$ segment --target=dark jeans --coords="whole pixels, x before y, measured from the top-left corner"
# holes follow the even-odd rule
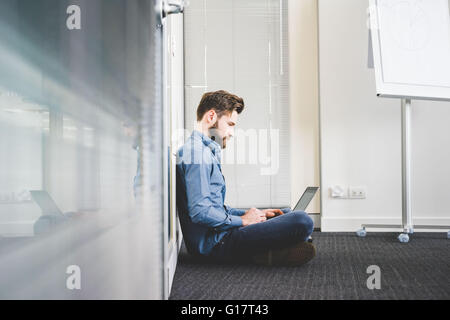
[[[218,244],[213,249],[209,256],[211,258],[218,261],[246,261],[253,255],[267,251],[271,249],[282,249],[308,239],[313,230],[313,221],[304,211],[291,211],[290,212],[270,219],[264,222],[237,228],[230,230]]]

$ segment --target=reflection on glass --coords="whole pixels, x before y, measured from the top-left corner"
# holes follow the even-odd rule
[[[144,184],[140,164],[142,160],[141,136],[142,110],[146,107],[155,108],[148,95],[153,79],[144,65],[154,63],[151,59],[153,20],[151,1],[79,1],[83,19],[82,30],[69,30],[66,25],[68,1],[56,0],[35,1],[23,0],[0,1],[0,298],[102,298],[159,297],[157,278],[159,274],[157,241],[153,242],[152,226],[158,223],[157,212],[140,207],[140,187]],[[70,270],[72,265],[78,266],[82,275],[81,288],[71,288]],[[162,151],[153,149],[149,153],[157,153]]]

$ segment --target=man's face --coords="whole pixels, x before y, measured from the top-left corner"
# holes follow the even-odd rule
[[[237,121],[238,115],[237,111],[234,111],[230,114],[226,113],[220,117],[210,129],[210,134],[211,138],[215,141],[225,150],[227,142],[234,134],[234,129],[236,125]]]

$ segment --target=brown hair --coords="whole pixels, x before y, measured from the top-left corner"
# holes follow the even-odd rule
[[[243,111],[244,107],[244,103],[243,99],[224,90],[218,90],[220,91],[210,92],[203,94],[202,98],[199,105],[197,109],[197,121],[201,121],[205,113],[212,109],[216,112],[219,118],[226,113],[231,114],[234,110],[239,114]]]

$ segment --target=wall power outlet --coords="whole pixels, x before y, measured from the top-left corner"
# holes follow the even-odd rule
[[[365,199],[367,195],[366,188],[364,187],[349,187],[349,198],[352,199]]]

